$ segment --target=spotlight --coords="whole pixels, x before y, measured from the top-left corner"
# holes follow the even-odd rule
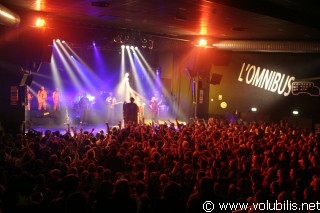
[[[58,43],[60,43],[60,39],[58,39],[54,40]]]
[[[46,21],[42,18],[38,17],[40,18],[37,18],[35,22],[35,26],[39,28],[44,28],[46,25]]]
[[[92,47],[93,45],[95,48],[96,44],[94,40],[92,43]]]
[[[124,49],[125,47],[125,45],[121,45],[121,48]]]
[[[162,70],[160,66],[158,66],[155,71],[156,71],[156,75],[159,76],[160,75]]]
[[[252,107],[251,110],[252,112],[256,112],[257,110],[257,108],[256,107]]]
[[[125,78],[125,82],[129,83],[129,73],[127,71],[125,74],[124,80]]]
[[[198,46],[202,47],[206,47],[207,45],[207,40],[202,38],[202,39],[199,40],[198,45]]]
[[[66,43],[65,40],[62,40],[62,43]]]
[[[128,44],[126,47],[126,49],[129,49],[130,48]]]
[[[133,50],[134,48],[134,46],[131,46],[130,49]]]
[[[299,113],[299,111],[297,110],[295,110],[293,111],[292,112],[293,115],[298,115]]]
[[[133,48],[136,50],[138,50],[138,47]]]
[[[96,99],[95,96],[94,96],[90,94],[87,95],[87,96],[90,102],[92,102]]]

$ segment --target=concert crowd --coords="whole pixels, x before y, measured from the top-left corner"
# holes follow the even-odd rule
[[[0,212],[6,213],[19,212],[57,212],[61,213],[82,212],[90,213],[111,212],[155,213],[162,212],[204,212],[203,203],[208,200],[213,202],[248,203],[281,202],[288,201],[298,203],[320,201],[320,151],[319,134],[312,130],[296,127],[283,123],[247,122],[240,119],[235,121],[224,119],[209,118],[208,120],[192,119],[186,124],[180,124],[178,120],[161,124],[147,123],[136,125],[129,124],[124,127],[110,127],[106,124],[106,130],[85,130],[67,125],[65,133],[48,130],[41,132],[31,129],[25,134],[13,135],[1,129],[0,148]]]

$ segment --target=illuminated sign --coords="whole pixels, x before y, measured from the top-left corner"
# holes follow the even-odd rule
[[[288,96],[291,92],[292,88],[292,83],[295,79],[295,77],[278,72],[270,70],[265,68],[261,68],[257,66],[250,64],[243,63],[242,66],[238,79],[238,81],[243,82],[243,80],[246,84],[258,87],[271,92],[277,93],[280,95]]]

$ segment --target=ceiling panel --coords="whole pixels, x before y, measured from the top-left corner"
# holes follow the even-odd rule
[[[309,1],[291,0],[263,0],[259,1],[247,0],[240,1],[236,0],[175,0],[117,0],[101,1],[97,3],[105,3],[106,7],[93,6],[93,1],[85,0],[3,0],[2,5],[21,16],[21,23],[26,24],[27,17],[41,15],[48,19],[48,25],[61,35],[74,33],[76,37],[79,31],[72,31],[76,29],[94,31],[96,35],[100,32],[118,30],[152,35],[175,40],[192,41],[204,35],[209,39],[216,40],[265,40],[316,41],[320,40],[320,16],[314,0]]]

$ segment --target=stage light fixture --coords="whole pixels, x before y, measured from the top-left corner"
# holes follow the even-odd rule
[[[39,28],[44,28],[46,26],[46,22],[45,19],[38,17],[40,18],[37,18],[35,22],[35,26]]]
[[[130,40],[130,36],[129,35],[125,35],[124,37],[124,41],[127,42]]]
[[[256,107],[252,107],[251,110],[252,112],[256,112],[257,110],[257,108]]]
[[[142,48],[146,48],[147,46],[147,39],[145,38],[143,38],[141,42],[142,42]]]
[[[293,111],[292,112],[293,115],[298,115],[299,113],[299,111],[297,110],[295,110]]]
[[[120,41],[120,37],[121,36],[117,35],[113,38],[113,42],[116,43],[118,43]]]
[[[198,43],[198,46],[202,47],[206,47],[208,42],[207,41],[206,39],[201,38]]]
[[[125,36],[121,35],[118,37],[120,38],[119,43],[123,44],[124,42],[124,37]]]
[[[35,2],[36,10],[38,11],[42,11],[44,8],[44,0],[36,0]]]
[[[148,47],[150,50],[153,49],[153,40],[149,40],[148,43]]]

